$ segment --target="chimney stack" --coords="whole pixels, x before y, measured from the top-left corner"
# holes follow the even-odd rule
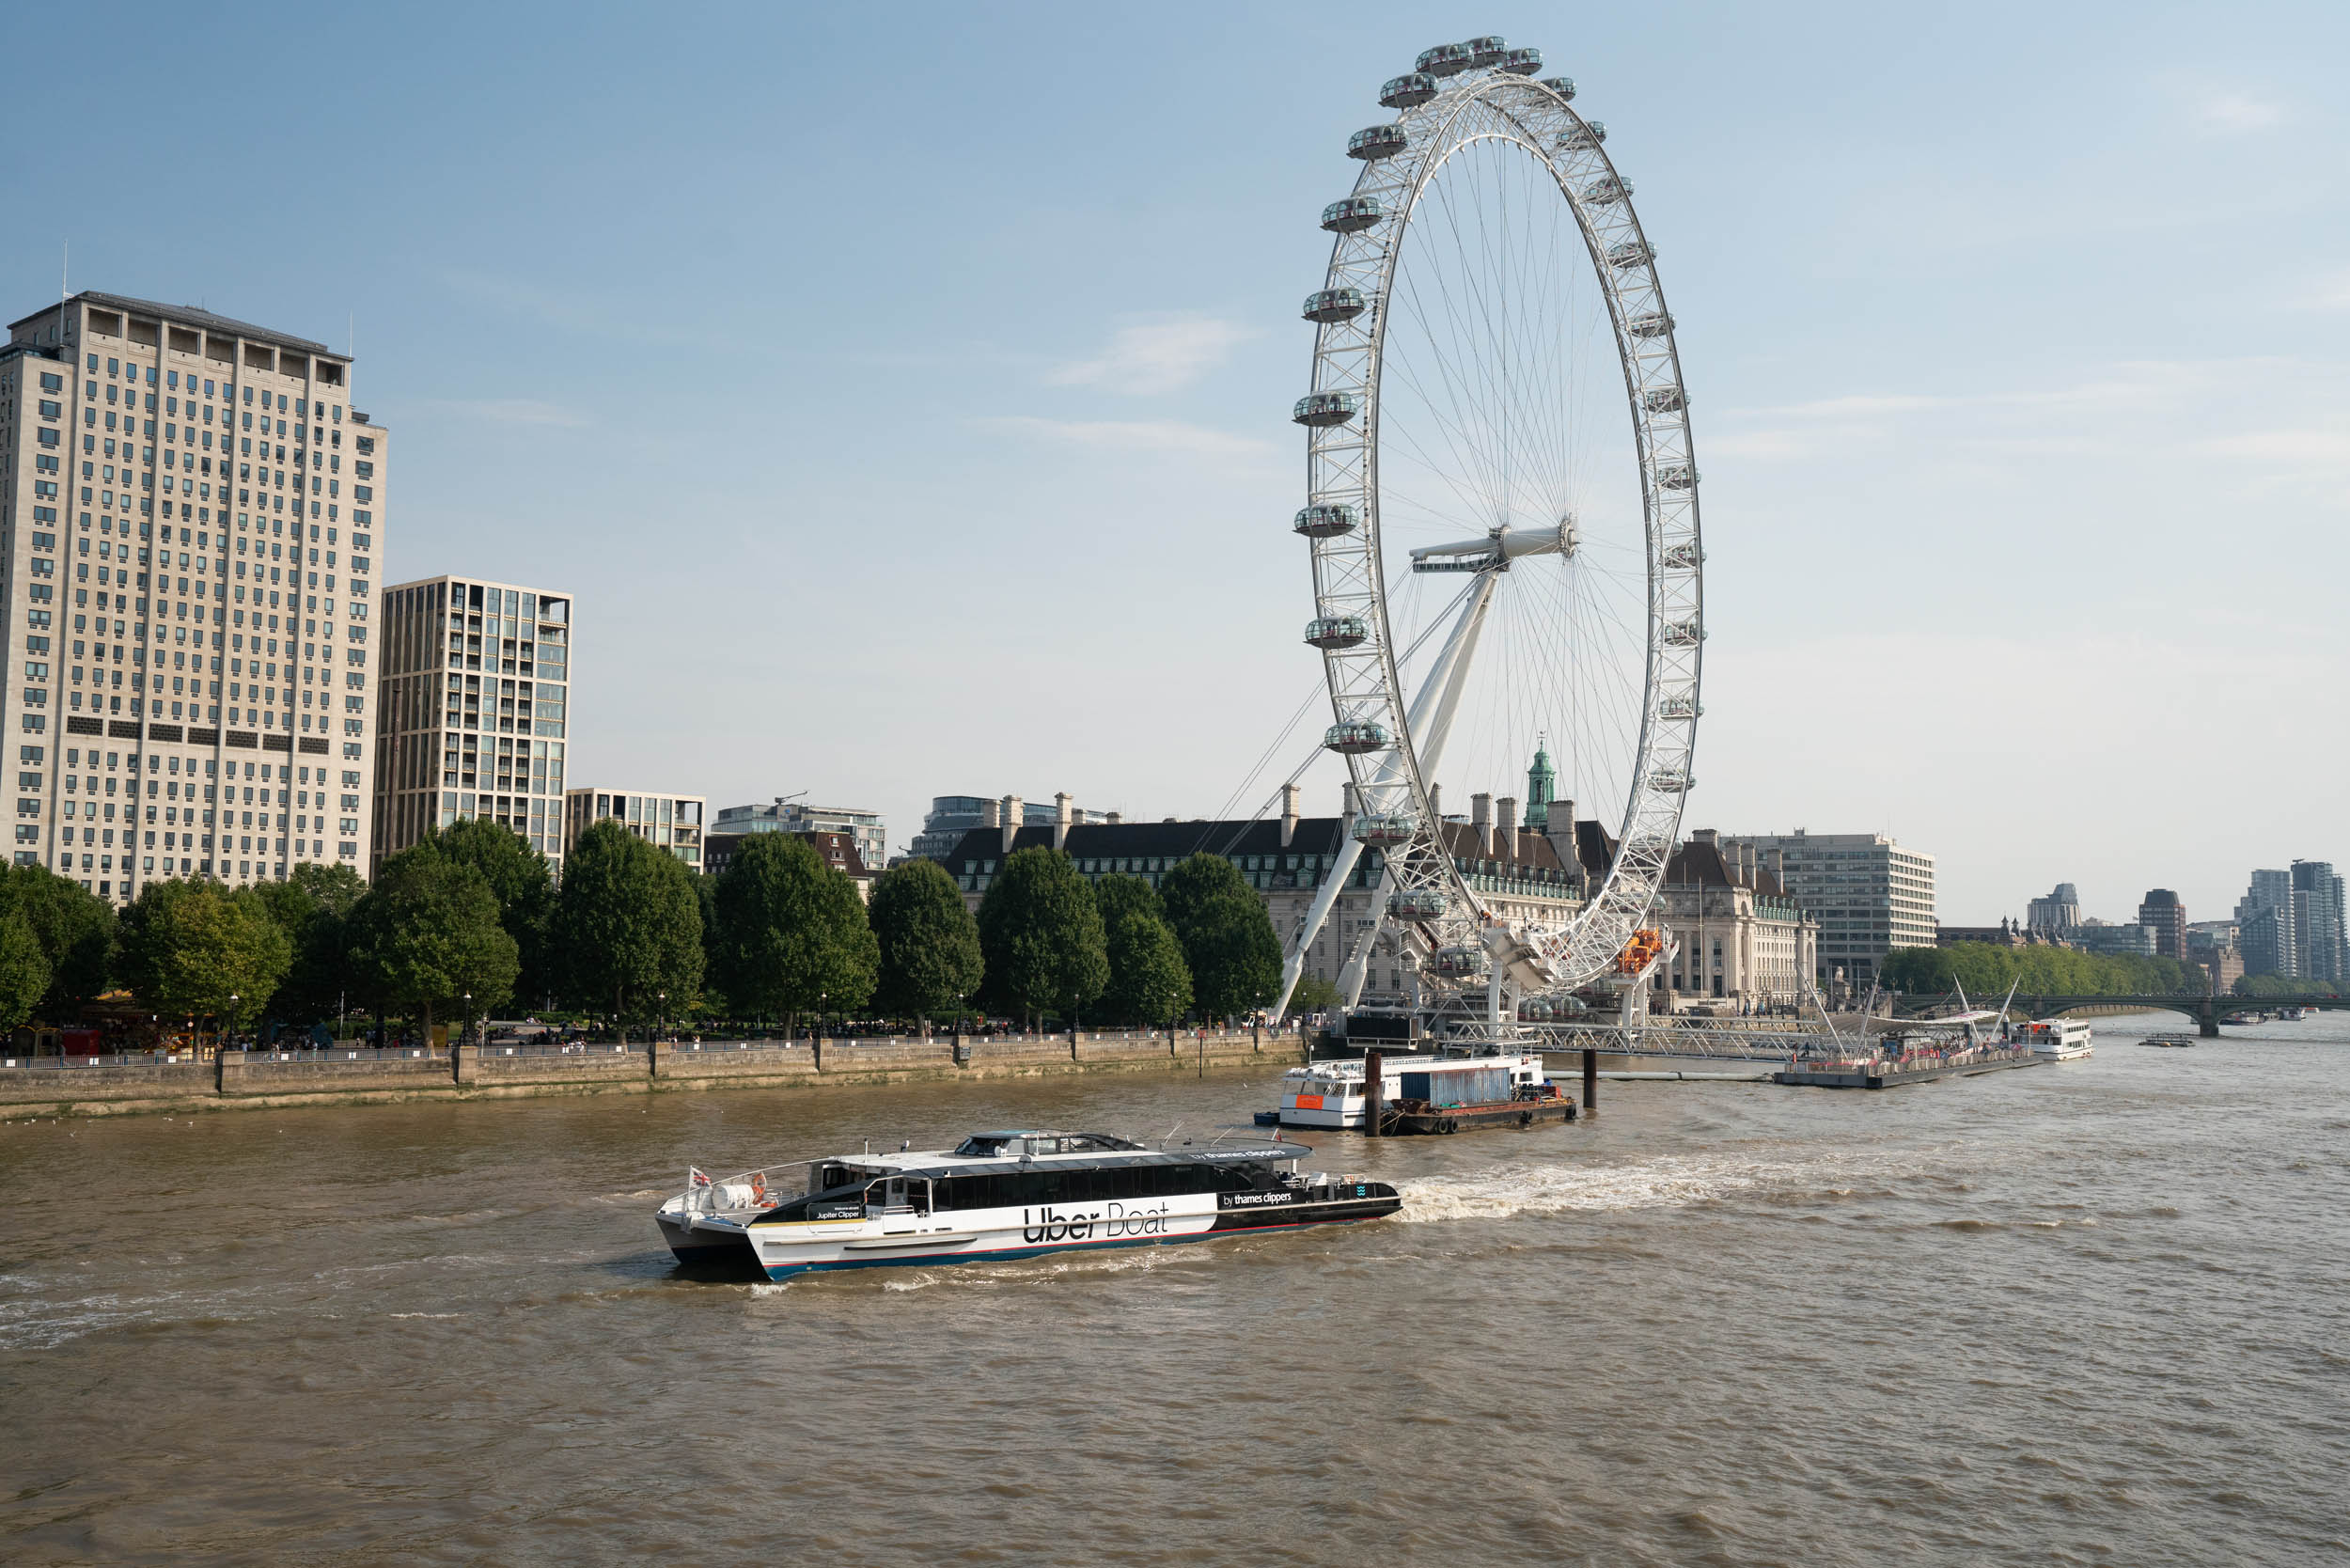
[[[1492,831],[1492,795],[1486,792],[1472,793],[1472,829],[1480,855],[1491,854]]]
[[[995,801],[983,802],[980,809],[981,826],[988,828],[1000,827],[999,806]]]
[[[1055,849],[1065,853],[1067,839],[1073,818],[1073,803],[1071,795],[1064,791],[1055,794],[1056,818],[1053,841]]]
[[[1561,869],[1571,886],[1579,887],[1585,882],[1576,843],[1574,802],[1571,799],[1554,801],[1546,811],[1545,835],[1560,863]]]
[[[1017,795],[1008,794],[1000,800],[1001,853],[1007,856],[1012,852],[1016,835],[1020,829],[1025,813],[1023,798]]]
[[[1301,787],[1290,782],[1282,787],[1281,846],[1286,850],[1292,846],[1300,820]]]
[[[1516,847],[1517,832],[1517,798],[1511,796],[1501,796],[1496,800],[1496,825],[1490,854],[1497,858],[1513,855]]]
[[[1759,853],[1751,842],[1742,842],[1738,845],[1744,885],[1751,889],[1756,886],[1759,864]]]

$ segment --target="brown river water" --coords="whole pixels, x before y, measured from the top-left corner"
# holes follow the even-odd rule
[[[0,1126],[0,1562],[1371,1564],[2313,1563],[2350,1560],[2350,1017],[2246,1028],[2186,1052],[2134,1043],[2172,1018],[2102,1020],[2092,1059],[1868,1094],[1724,1084],[1604,1083],[1598,1118],[1565,1126],[1381,1143],[1324,1135],[1319,1164],[1398,1182],[1405,1215],[1351,1228],[1064,1259],[812,1277],[776,1287],[676,1278],[650,1211],[685,1174],[1011,1124],[1199,1133],[1270,1105],[1270,1081],[1111,1078],[237,1113]]]

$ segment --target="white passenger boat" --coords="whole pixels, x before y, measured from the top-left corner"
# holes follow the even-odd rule
[[[1402,1053],[1383,1057],[1382,1101],[1389,1108],[1409,1101],[1435,1106],[1488,1104],[1532,1098],[1549,1080],[1539,1055],[1502,1055],[1451,1058]],[[1277,1117],[1279,1125],[1361,1130],[1367,1125],[1368,1082],[1364,1058],[1328,1058],[1285,1072]]]
[[[2016,1027],[2014,1038],[2017,1043],[2029,1045],[2037,1057],[2050,1060],[2066,1060],[2086,1058],[2092,1053],[2092,1027],[2086,1022],[2063,1018],[2030,1021]]]
[[[1248,1231],[1355,1221],[1394,1214],[1402,1200],[1388,1184],[1297,1172],[1306,1147],[1265,1138],[1154,1149],[1103,1134],[1016,1129],[974,1135],[951,1151],[865,1153],[764,1168],[713,1181],[694,1170],[688,1189],[662,1203],[655,1216],[664,1239],[682,1264],[758,1271],[776,1280],[810,1271],[1026,1258],[1066,1250],[1179,1243]]]

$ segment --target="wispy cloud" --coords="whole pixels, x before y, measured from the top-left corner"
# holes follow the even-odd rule
[[[1184,454],[1218,458],[1262,457],[1275,451],[1270,442],[1177,421],[1072,421],[1026,416],[996,416],[977,421],[983,427],[1012,435],[1108,451]]]
[[[491,399],[487,400],[424,400],[414,406],[428,413],[518,425],[562,428],[583,428],[594,422],[585,412],[540,400],[525,399]]]
[[[1121,328],[1099,356],[1057,367],[1046,378],[1051,384],[1096,386],[1126,395],[1148,396],[1182,390],[1224,362],[1233,348],[1255,335],[1234,322],[1195,314]]]
[[[2241,92],[2218,92],[2201,96],[2191,105],[2194,121],[2201,129],[2214,133],[2237,134],[2272,129],[2282,123],[2286,117],[2281,104]]]

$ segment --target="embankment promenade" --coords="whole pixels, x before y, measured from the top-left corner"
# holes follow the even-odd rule
[[[1282,1071],[1308,1058],[1301,1035],[1241,1029],[1120,1032],[922,1039],[908,1038],[572,1046],[460,1046],[443,1055],[348,1049],[290,1053],[226,1051],[211,1061],[86,1058],[87,1064],[12,1058],[0,1071],[0,1120],[605,1093],[643,1093],[743,1088],[769,1089],[1101,1073],[1180,1074]]]

